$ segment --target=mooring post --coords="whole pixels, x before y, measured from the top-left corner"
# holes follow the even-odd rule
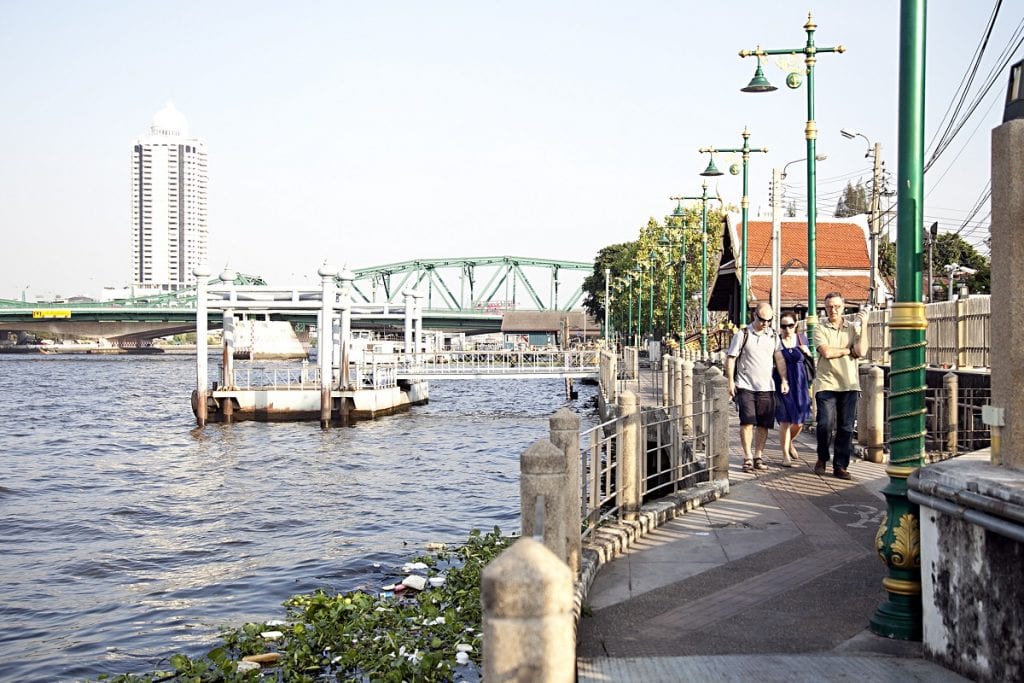
[[[949,456],[957,456],[958,448],[958,375],[954,372],[948,372],[943,378],[946,419],[945,423],[947,442],[946,446]]]
[[[332,385],[333,377],[332,358],[333,314],[335,295],[334,279],[336,275],[336,270],[325,262],[317,271],[322,279],[321,308],[319,316],[318,344],[317,349],[320,369],[321,407],[320,425],[323,430],[330,427],[332,408]]]
[[[567,489],[564,527],[566,532],[567,563],[574,575],[578,574],[581,562],[582,544],[581,530],[582,508],[580,433],[580,416],[567,408],[561,408],[549,420],[550,441],[563,452],[567,470]]]
[[[866,429],[865,445],[867,449],[867,460],[876,463],[884,462],[884,381],[884,371],[876,365],[872,365],[868,370],[864,395],[866,407],[865,413]]]
[[[481,588],[483,647],[483,679],[490,682],[515,682],[542,681],[554,683],[570,683],[576,680],[576,639],[573,580],[572,572],[561,560],[543,545],[524,536],[485,567],[481,574]]]
[[[679,363],[680,368],[682,396],[681,397],[681,408],[683,420],[682,426],[683,428],[682,433],[687,436],[693,436],[693,425],[694,363],[690,360],[684,360]]]
[[[705,382],[705,377],[706,367],[704,363],[699,361],[694,363],[693,367],[691,384],[693,392],[692,414],[696,416],[694,427],[694,434],[702,437],[706,429]]]
[[[234,389],[234,373],[233,364],[235,344],[234,339],[234,317],[232,309],[225,309],[223,315],[222,340],[223,344],[222,355],[222,390]],[[221,412],[226,423],[230,423],[233,418],[233,400],[229,397],[225,397],[221,403]]]
[[[210,273],[207,269],[198,268],[193,270],[197,285],[196,292],[196,343],[197,365],[196,410],[197,423],[199,427],[204,427],[207,422],[208,352],[207,340],[208,336],[208,312],[207,289]]]
[[[856,437],[858,445],[867,447],[869,440],[867,426],[868,421],[867,412],[867,402],[863,400],[859,400],[857,405],[856,414]],[[868,373],[871,367],[867,364],[860,364],[858,367],[858,379],[862,398],[867,391],[868,379]]]
[[[640,439],[640,417],[637,404],[637,395],[628,389],[619,395],[619,416],[623,424],[621,450],[619,454],[619,480],[618,503],[623,519],[634,522],[638,517],[641,504]]]
[[[338,302],[338,307],[340,311],[340,361],[339,365],[340,373],[339,389],[344,390],[351,388],[350,362],[352,289],[355,274],[344,265],[339,275],[340,287]]]
[[[406,363],[411,362],[413,345],[413,322],[415,315],[414,297],[411,290],[405,289],[403,293],[405,305],[404,318],[404,354]]]

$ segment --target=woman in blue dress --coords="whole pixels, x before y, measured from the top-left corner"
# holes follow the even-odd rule
[[[783,458],[783,466],[793,467],[792,459],[799,457],[794,445],[794,441],[801,431],[811,412],[807,366],[804,361],[811,355],[805,337],[797,333],[795,316],[790,313],[780,315],[780,341],[786,364],[786,372],[790,391],[785,395],[780,390],[781,380],[777,372],[773,371],[775,379],[777,399],[776,406],[776,419],[779,423],[779,435]]]

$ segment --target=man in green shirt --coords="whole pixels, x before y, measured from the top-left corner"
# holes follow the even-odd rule
[[[814,386],[817,409],[817,461],[814,467],[815,474],[824,475],[834,442],[833,475],[846,481],[852,478],[848,470],[851,454],[857,405],[860,391],[857,360],[868,353],[867,311],[860,312],[857,323],[852,324],[843,318],[845,304],[842,295],[837,292],[831,292],[823,299],[827,320],[815,328],[813,342],[818,354]]]

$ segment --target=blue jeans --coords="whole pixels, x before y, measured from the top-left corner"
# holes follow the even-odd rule
[[[847,469],[852,455],[852,444],[859,391],[820,391],[815,394],[817,409],[817,457],[820,462],[827,462],[830,458],[830,448],[834,442],[834,457],[833,468]]]

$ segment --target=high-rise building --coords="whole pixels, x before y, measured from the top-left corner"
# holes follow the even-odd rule
[[[205,143],[198,138],[190,137],[187,120],[169,101],[166,106],[155,114],[149,134],[134,139],[132,158],[132,248],[133,284],[147,289],[174,290],[194,284],[193,268],[207,265],[207,156]]]

